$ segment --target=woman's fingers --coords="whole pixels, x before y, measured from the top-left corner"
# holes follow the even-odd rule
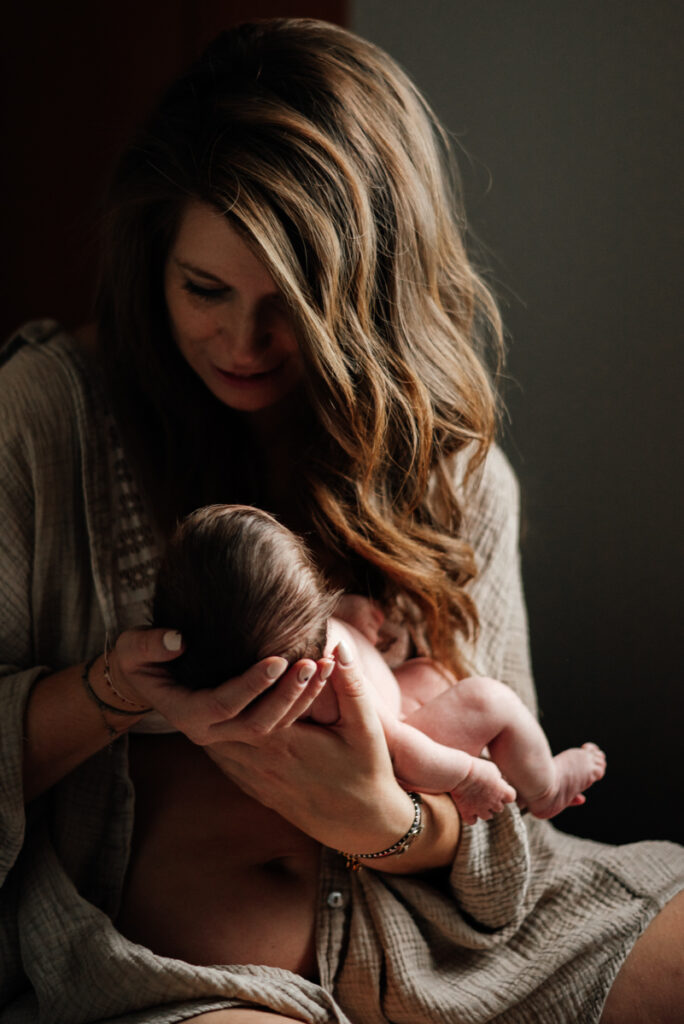
[[[286,728],[305,715],[322,690],[334,667],[334,661],[328,657],[315,662],[307,658],[294,664],[272,689],[263,693],[248,707],[249,701],[239,708],[241,736],[237,737],[234,729],[226,729],[230,722],[216,721],[211,729],[211,742],[219,742],[223,739],[239,738],[249,742],[248,734],[252,736],[252,743],[278,729]],[[236,681],[232,680],[224,686],[233,687]]]
[[[146,705],[156,706],[156,694],[159,681],[169,679],[165,664],[178,657],[184,651],[181,635],[174,630],[152,629],[133,629],[122,632],[109,652],[109,670],[115,686],[125,697]]]
[[[359,729],[368,735],[375,736],[381,731],[381,725],[373,698],[353,658],[351,650],[345,641],[340,641],[334,651],[335,667],[330,677],[330,681],[335,691],[339,706],[339,723],[335,727],[344,733],[348,731],[352,734],[358,734]]]
[[[214,698],[227,712],[225,717],[231,719],[240,713],[240,726],[245,735],[238,737],[248,742],[250,733],[256,741],[282,725],[284,719],[293,720],[297,717],[296,709],[307,706],[305,698],[317,673],[317,664],[309,659],[295,663],[268,691],[261,694],[258,700],[254,701],[254,694],[245,700],[247,693],[244,689],[244,679],[252,670],[245,675],[220,686],[214,693]],[[211,742],[232,738],[223,727],[229,723],[216,720],[211,729]],[[243,681],[243,689],[239,699],[235,696],[234,687]],[[273,662],[281,662],[285,659],[269,659]],[[223,695],[226,691],[225,705]]]
[[[286,728],[305,714],[321,690],[332,668],[331,659],[322,659],[319,664],[308,659],[298,662],[289,669],[285,660],[278,657],[271,657],[253,666],[246,672],[212,690],[191,691],[167,683],[157,706],[167,719],[180,728],[194,742],[203,746],[228,742],[246,743],[251,746],[260,746],[274,731]]]
[[[283,674],[288,666],[285,659],[278,657],[270,657],[249,668],[245,673],[213,689],[190,690],[169,681],[158,695],[157,708],[170,722],[182,731],[195,743],[203,745],[217,741],[216,729],[220,727],[224,729],[219,738],[248,741],[253,730],[245,724],[244,711],[249,705],[258,700],[270,690],[281,687]]]
[[[307,714],[316,699],[322,691],[334,668],[334,661],[330,658],[322,658],[317,663],[317,669],[303,693],[294,703],[290,709],[286,712],[278,723],[278,728],[286,728]]]
[[[272,696],[274,692],[280,692],[285,679],[291,682],[292,673],[288,671],[288,662],[282,657],[270,657],[259,662],[240,675],[227,681],[210,691],[199,691],[207,696],[217,713],[218,719],[217,723],[235,718],[258,698],[265,699]]]
[[[183,651],[183,642],[181,636],[176,630],[152,629],[133,629],[127,630],[120,635],[115,646],[117,656],[122,668],[127,671],[134,671],[149,667],[157,663],[170,661],[178,657]]]

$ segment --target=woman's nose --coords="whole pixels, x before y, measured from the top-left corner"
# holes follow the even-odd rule
[[[269,345],[269,329],[257,311],[247,310],[238,312],[224,325],[223,332],[230,345],[232,353],[236,356],[247,360],[262,352]]]

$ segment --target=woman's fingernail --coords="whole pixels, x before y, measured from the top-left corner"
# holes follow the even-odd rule
[[[275,680],[284,674],[288,666],[288,662],[283,658],[275,658],[269,662],[265,669],[265,674],[269,680]]]
[[[168,652],[176,652],[180,650],[182,646],[182,636],[177,630],[171,630],[164,633],[162,639],[163,645]]]
[[[344,640],[342,640],[337,644],[336,651],[336,657],[340,664],[344,666],[349,666],[352,662],[352,655],[348,646]]]
[[[334,668],[334,662],[331,660],[326,660],[320,665],[319,672],[319,677],[322,681],[326,681],[330,676]]]
[[[305,665],[299,670],[297,678],[299,682],[304,683],[308,683],[313,676],[316,668],[309,665]]]

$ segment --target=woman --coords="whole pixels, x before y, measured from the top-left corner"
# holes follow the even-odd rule
[[[315,22],[286,21],[239,28],[220,38],[194,70],[174,85],[118,168],[111,192],[96,330],[73,337],[45,321],[20,332],[3,353],[3,683],[1,1003],[5,1020],[258,1022],[519,1021],[676,1019],[681,949],[683,853],[667,843],[617,849],[568,839],[508,808],[491,821],[462,828],[447,796],[425,797],[422,809],[396,784],[377,716],[347,654],[288,667],[276,653],[216,691],[189,692],[169,685],[163,666],[182,650],[182,638],[170,629],[143,631],[159,552],[178,515],[211,501],[250,503],[267,508],[306,537],[333,584],[371,595],[406,626],[406,646],[427,650],[457,673],[469,668],[503,679],[533,704],[517,558],[516,482],[491,440],[495,405],[480,355],[484,338],[499,335],[495,307],[465,256],[446,170],[446,141],[421,97],[386,55],[338,28]],[[330,729],[294,722],[330,677],[342,716]],[[338,850],[368,857],[366,871],[350,874]],[[154,710],[178,731],[155,734]]]

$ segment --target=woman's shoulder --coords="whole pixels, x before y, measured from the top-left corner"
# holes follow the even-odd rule
[[[497,444],[492,444],[485,458],[480,471],[476,471],[474,482],[478,493],[485,497],[492,499],[498,499],[517,500],[519,489],[517,477],[510,462],[501,447]]]
[[[45,436],[55,433],[60,434],[73,418],[73,411],[81,398],[89,389],[91,375],[85,350],[76,337],[53,320],[45,319],[28,323],[12,334],[0,351],[0,421],[3,432],[27,434],[36,431]]]
[[[467,532],[483,530],[487,525],[499,524],[511,516],[517,518],[520,498],[518,479],[508,459],[499,445],[492,444],[483,460],[472,473],[468,472],[471,451],[465,450],[452,459],[451,470],[452,480],[460,500]]]
[[[0,349],[0,373],[2,382],[18,380],[24,375],[31,376],[36,373],[45,376],[55,372],[56,366],[73,367],[82,371],[86,368],[90,334],[88,330],[70,332],[54,319],[40,319],[26,323],[9,336]]]

